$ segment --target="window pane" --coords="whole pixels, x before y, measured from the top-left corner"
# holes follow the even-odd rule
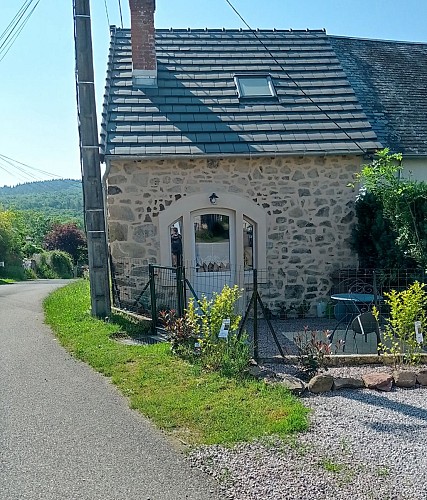
[[[171,252],[171,262],[173,267],[181,266],[183,262],[183,255],[182,232],[182,220],[180,219],[176,221],[169,227],[169,231],[171,242],[170,248]]]
[[[257,96],[273,96],[272,91],[267,78],[264,77],[260,78],[244,78],[238,77],[241,95],[244,97]]]
[[[229,220],[228,216],[213,213],[197,216],[194,219],[196,267],[197,272],[216,272],[225,271],[230,269],[230,249]]]
[[[253,261],[254,255],[253,257],[254,235],[254,228],[252,224],[248,221],[244,219],[243,224],[243,246],[244,254],[243,258],[244,262],[244,269],[253,269]]]

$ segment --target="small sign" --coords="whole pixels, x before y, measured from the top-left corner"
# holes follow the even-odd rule
[[[0,267],[5,267],[5,265],[4,261],[0,261]]]
[[[227,318],[222,321],[222,323],[220,331],[217,338],[228,339],[228,337],[230,326],[230,319]]]
[[[419,321],[415,321],[414,326],[415,324],[415,329],[416,339],[418,343],[422,344],[423,342],[423,336],[421,322]]]

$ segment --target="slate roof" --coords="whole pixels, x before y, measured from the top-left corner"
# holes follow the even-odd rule
[[[320,154],[336,154],[359,153],[381,147],[374,132],[324,31],[291,31],[259,30],[256,35],[246,30],[156,30],[158,69],[158,89],[138,89],[132,88],[130,30],[113,28],[112,32],[101,138],[101,146],[103,154],[125,156],[196,155]],[[278,98],[250,99],[239,99],[233,76],[247,74],[271,74]],[[268,47],[274,57],[267,52],[260,40]]]
[[[329,36],[331,45],[347,74],[348,78],[380,141],[391,150],[409,155],[427,155],[427,44],[404,42],[360,39]]]

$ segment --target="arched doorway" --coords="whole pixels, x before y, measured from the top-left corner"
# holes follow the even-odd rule
[[[182,198],[159,214],[160,254],[160,265],[170,266],[172,263],[171,246],[169,239],[173,228],[177,228],[182,238],[182,261],[185,266],[187,276],[199,297],[203,294],[208,296],[221,290],[225,284],[244,286],[245,275],[250,276],[252,268],[266,269],[266,232],[267,224],[265,211],[252,201],[239,196],[216,191],[217,197],[214,204],[210,201],[212,196],[202,193]]]

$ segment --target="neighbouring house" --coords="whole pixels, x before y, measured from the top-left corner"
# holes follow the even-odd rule
[[[404,157],[404,171],[407,176],[410,172],[414,179],[427,181],[427,44],[423,43],[361,39],[329,36],[330,43],[342,66],[380,142],[394,152],[402,152]]]
[[[128,297],[134,298],[142,287],[141,268],[149,263],[172,266],[170,236],[174,227],[182,237],[182,256],[189,280],[199,292],[217,289],[227,282],[244,283],[253,268],[266,273],[263,279],[268,286],[266,301],[274,309],[279,302],[306,301],[312,305],[329,294],[331,272],[340,267],[356,267],[357,259],[349,244],[357,192],[347,187],[357,170],[377,148],[391,146],[423,164],[427,153],[426,132],[426,45],[332,37],[322,30],[303,30],[154,29],[155,0],[130,0],[131,30],[112,27],[101,141],[106,170],[104,176],[110,249],[115,272]],[[398,74],[404,72],[405,63],[413,76]],[[410,85],[410,97],[405,92],[405,84]],[[386,75],[390,69],[396,84]]]

